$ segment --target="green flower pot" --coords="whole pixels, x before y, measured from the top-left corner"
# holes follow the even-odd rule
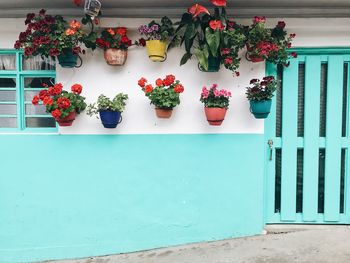
[[[250,110],[254,117],[258,119],[263,119],[267,118],[271,110],[271,108],[272,100],[267,100],[263,101],[250,101]]]
[[[57,57],[60,65],[64,68],[69,68],[80,67],[81,65],[81,63],[80,66],[77,66],[78,57],[81,60],[79,56],[72,53],[72,51],[67,51]]]
[[[210,55],[208,58],[208,70],[203,69],[199,63],[198,66],[198,67],[200,71],[205,72],[218,72],[220,69],[221,61],[220,57],[214,57]]]

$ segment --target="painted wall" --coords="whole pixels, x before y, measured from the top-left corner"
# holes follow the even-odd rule
[[[264,64],[251,64],[242,59],[241,78],[234,78],[224,68],[219,74],[202,73],[196,70],[196,61],[179,68],[180,50],[172,50],[166,63],[158,64],[150,63],[145,50],[132,48],[127,63],[122,69],[106,66],[100,51],[84,56],[84,68],[73,70],[65,70],[58,67],[58,80],[67,86],[77,82],[83,84],[88,103],[94,101],[100,93],[111,96],[118,92],[127,92],[130,97],[123,124],[115,130],[104,130],[97,119],[80,115],[73,127],[60,129],[61,135],[0,135],[0,150],[0,262],[16,262],[60,258],[80,257],[133,251],[193,242],[259,234],[263,228],[263,207],[264,155],[263,122],[252,118],[244,94],[244,88],[251,78],[264,76]],[[350,44],[350,35],[345,25],[349,25],[350,19],[287,19],[287,26],[298,35],[295,44],[299,46],[344,46]],[[186,89],[181,98],[181,103],[170,120],[156,120],[152,107],[135,82],[143,75],[150,80],[169,73],[176,75],[183,83]],[[206,122],[202,106],[198,100],[201,86],[217,82],[221,87],[231,89],[233,93],[232,103],[223,127],[209,127]],[[22,19],[0,19],[0,48],[11,48],[19,32],[23,30]],[[145,20],[106,19],[102,22],[104,26],[130,25],[134,28]],[[107,133],[118,135],[112,136],[100,135]]]

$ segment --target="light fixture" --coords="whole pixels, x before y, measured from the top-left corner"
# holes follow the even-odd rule
[[[85,14],[86,14],[92,17],[93,18],[97,16],[98,16],[99,13],[101,8],[101,2],[98,0],[85,0],[85,4],[84,9]]]

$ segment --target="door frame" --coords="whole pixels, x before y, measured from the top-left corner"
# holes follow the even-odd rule
[[[317,220],[307,222],[303,220],[303,213],[297,213],[294,221],[281,221],[281,213],[275,213],[275,163],[275,150],[273,147],[273,157],[270,161],[270,149],[268,144],[268,140],[272,139],[275,143],[276,137],[274,133],[276,124],[276,96],[273,96],[271,112],[269,116],[264,122],[264,159],[265,166],[264,177],[264,223],[267,224],[350,224],[350,176],[349,172],[350,168],[350,129],[350,67],[348,67],[347,104],[347,133],[341,145],[346,145],[348,149],[345,159],[345,170],[344,203],[344,214],[340,214],[339,221],[333,222],[325,222],[323,213],[318,213]],[[307,48],[294,48],[289,51],[296,51],[297,54],[302,56],[309,55],[330,56],[328,55],[349,55],[346,61],[350,62],[350,47],[309,47]],[[277,77],[277,69],[276,65],[267,62],[265,72],[266,76],[271,75]]]

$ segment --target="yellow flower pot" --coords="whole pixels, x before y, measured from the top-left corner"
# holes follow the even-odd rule
[[[166,42],[158,40],[148,40],[147,42],[146,40],[146,45],[148,52],[149,57],[152,61],[157,62],[161,62],[165,61],[167,56],[166,53],[166,46],[167,46]]]

